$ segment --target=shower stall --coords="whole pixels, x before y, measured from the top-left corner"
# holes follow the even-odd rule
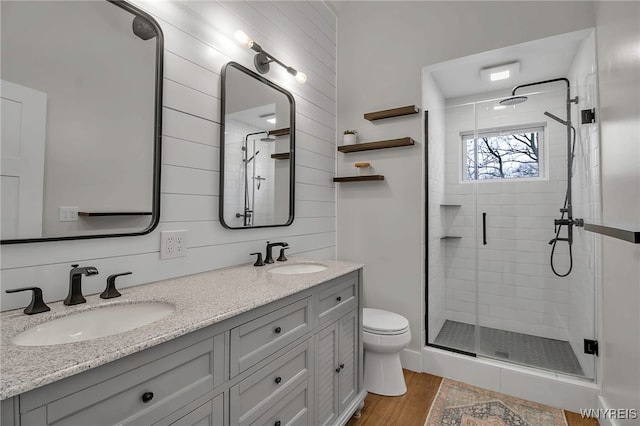
[[[253,226],[256,206],[256,202],[260,202],[256,192],[261,190],[262,182],[267,180],[265,173],[270,162],[263,164],[258,164],[258,156],[261,152],[256,145],[256,141],[270,143],[275,142],[275,138],[271,137],[270,132],[266,130],[247,134],[244,138],[244,142],[241,148],[242,154],[242,165],[244,204],[243,212],[237,212],[235,216],[243,221],[243,226]],[[261,149],[270,156],[273,150],[269,146],[265,146]],[[271,210],[271,205],[268,209],[264,208],[262,214]]]
[[[225,205],[230,217],[224,218],[230,226],[243,227],[258,226],[274,222],[274,211],[275,165],[272,157],[275,153],[275,137],[271,135],[269,130],[261,130],[229,120],[227,127],[229,131],[225,150],[226,184],[234,190],[225,194]]]
[[[425,106],[426,163],[426,345],[473,356],[503,361],[581,378],[594,379],[597,353],[596,298],[599,253],[597,236],[584,231],[581,220],[598,221],[600,206],[597,123],[585,123],[572,117],[580,117],[580,111],[595,107],[595,79],[578,63],[566,77],[541,79],[516,86],[511,93],[492,93],[447,100],[439,91],[437,81],[427,73],[422,75],[430,105]]]

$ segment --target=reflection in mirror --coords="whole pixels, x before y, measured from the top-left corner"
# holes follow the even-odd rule
[[[294,212],[294,128],[295,108],[293,96],[289,92],[238,64],[231,62],[224,67],[222,75],[221,142],[220,219],[223,226],[233,229],[253,227],[284,226],[292,223]]]
[[[150,16],[123,2],[96,1],[86,2],[52,1],[1,1],[1,110],[2,130],[1,243],[12,243],[141,234],[149,232],[156,226],[159,216],[159,169],[160,163],[159,134],[160,125],[163,41],[160,29]]]

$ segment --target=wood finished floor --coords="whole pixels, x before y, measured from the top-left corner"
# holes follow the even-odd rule
[[[359,419],[353,418],[348,422],[346,426],[389,426],[393,425],[410,426],[424,426],[429,410],[443,378],[425,373],[417,373],[407,370],[403,370],[408,391],[405,395],[398,397],[385,397],[369,393],[365,401],[365,406]],[[598,422],[594,419],[584,419],[577,413],[565,411],[565,415],[569,426],[597,426]]]

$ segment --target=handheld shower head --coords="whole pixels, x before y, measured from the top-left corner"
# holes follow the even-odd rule
[[[256,151],[254,155],[249,158],[250,159],[243,160],[246,164],[250,163],[259,153],[261,151]]]
[[[565,126],[570,126],[570,123],[567,121],[561,119],[553,114],[550,113],[546,111],[543,114],[551,118],[556,121]]]

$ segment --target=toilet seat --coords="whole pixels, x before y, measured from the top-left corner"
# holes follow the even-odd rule
[[[379,335],[398,335],[407,332],[409,328],[409,323],[406,318],[398,314],[392,312],[370,308],[363,308],[363,331]]]

